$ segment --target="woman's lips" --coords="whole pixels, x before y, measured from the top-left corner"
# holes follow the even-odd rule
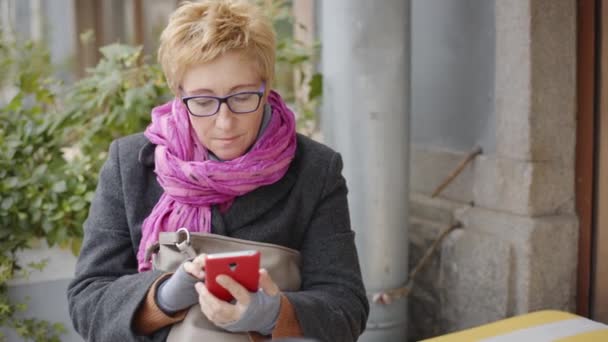
[[[236,139],[237,138],[239,137],[237,136],[233,136],[235,137],[220,138],[216,138],[217,140],[226,141],[231,141]]]
[[[231,137],[223,138],[225,137],[219,138],[214,139],[219,143],[223,145],[229,145],[235,142],[240,137],[238,136],[233,136],[235,137]]]

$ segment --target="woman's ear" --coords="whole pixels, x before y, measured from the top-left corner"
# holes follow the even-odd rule
[[[261,101],[262,105],[264,105],[268,103],[268,98],[270,90],[266,85]]]

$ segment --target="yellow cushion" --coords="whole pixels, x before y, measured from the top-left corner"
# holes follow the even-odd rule
[[[465,330],[425,340],[425,342],[456,342],[483,341],[492,342],[515,341],[538,341],[583,342],[608,341],[608,326],[567,312],[547,310],[522,315],[502,320],[496,322]]]

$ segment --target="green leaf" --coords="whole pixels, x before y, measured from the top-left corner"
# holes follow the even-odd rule
[[[40,165],[36,167],[32,175],[35,177],[40,177],[44,175],[48,168],[47,164],[40,164]]]
[[[58,211],[56,212],[48,218],[48,220],[53,221],[59,221],[64,218],[65,214],[63,211]]]
[[[54,101],[54,94],[48,89],[41,89],[36,92],[36,101],[46,104],[52,104]]]
[[[86,45],[94,41],[95,37],[94,32],[94,30],[90,29],[86,31],[85,31],[82,33],[81,33],[79,38],[83,45]]]
[[[65,240],[58,238],[59,242],[59,247],[64,250],[65,250],[71,247],[71,242],[69,240]]]
[[[77,195],[82,195],[86,192],[87,188],[87,185],[82,183],[81,183],[77,185],[74,192]],[[81,174],[77,177],[80,182],[81,182],[84,180],[84,176],[83,178]]]
[[[4,210],[8,210],[12,207],[14,203],[14,199],[11,197],[7,197],[2,200],[0,207]]]
[[[38,81],[39,77],[39,75],[33,72],[24,72],[20,75],[19,80],[19,86],[27,93],[34,93],[39,85]]]
[[[13,97],[7,106],[6,105],[5,111],[10,112],[16,112],[21,108],[24,95],[21,91],[18,94]]]
[[[17,218],[18,216],[19,221],[25,221],[28,217],[28,216],[25,212],[21,212],[21,211],[17,213]]]
[[[131,59],[135,56],[139,57],[140,53],[141,53],[142,47],[135,47],[127,45],[114,43],[116,44],[111,44],[100,48],[100,52],[102,53],[103,57],[109,60],[127,60]]]
[[[66,333],[67,331],[64,324],[60,323],[54,323],[52,326],[53,330],[60,334]]]
[[[28,307],[27,303],[17,303],[15,306],[15,310],[21,312],[25,312],[28,308]]]
[[[76,202],[71,206],[71,210],[77,212],[82,210],[87,204],[84,200],[79,200],[81,201]]]
[[[85,194],[84,198],[87,202],[91,203],[94,196],[94,192],[92,191],[90,191]]]
[[[303,63],[309,60],[310,58],[310,56],[306,55],[295,55],[297,56],[293,56],[288,60],[290,64],[294,65],[298,65]]]
[[[79,255],[81,249],[82,243],[82,239],[80,238],[74,238],[72,239],[71,248],[72,254],[76,256]]]
[[[53,223],[48,220],[43,220],[42,225],[43,230],[46,234],[50,234],[50,233],[53,229],[54,228]]]
[[[319,73],[315,73],[311,78],[309,82],[309,100],[311,101],[316,99],[322,96],[323,88],[323,79],[321,74]]]
[[[38,262],[32,262],[27,264],[28,267],[35,270],[40,271],[41,271],[48,265],[49,259],[47,258],[44,259]]]
[[[16,331],[20,336],[25,337],[29,335],[30,335],[30,331],[31,331],[27,325],[20,325],[15,328]]]
[[[66,191],[67,189],[67,185],[65,181],[63,180],[61,180],[53,185],[52,190],[53,192],[58,193],[62,193]]]

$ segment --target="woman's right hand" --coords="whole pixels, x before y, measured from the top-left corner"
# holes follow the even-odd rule
[[[185,271],[192,276],[200,280],[200,281],[204,281],[205,274],[204,270],[206,254],[203,253],[194,258],[192,261],[186,261],[183,265]]]
[[[187,261],[182,264],[173,275],[161,283],[157,289],[156,300],[159,307],[166,313],[172,314],[180,310],[190,307],[198,302],[198,294],[195,288],[195,284],[204,281],[205,275],[204,269],[205,254],[201,254],[191,261]]]

